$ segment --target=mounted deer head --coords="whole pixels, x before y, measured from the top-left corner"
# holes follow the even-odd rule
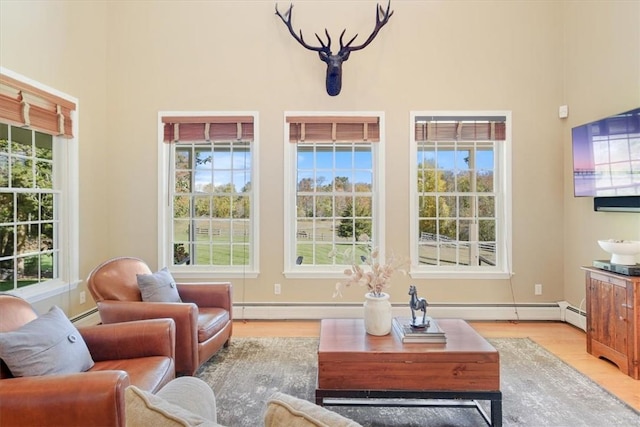
[[[315,35],[321,46],[312,46],[306,43],[303,38],[302,31],[297,35],[292,26],[292,12],[293,4],[291,4],[287,12],[283,15],[279,12],[276,3],[276,15],[280,17],[289,30],[294,39],[307,49],[318,52],[320,59],[327,64],[326,81],[326,87],[327,93],[331,96],[335,96],[340,93],[342,84],[342,65],[344,61],[347,61],[351,52],[363,49],[372,42],[382,27],[386,24],[393,13],[390,9],[390,0],[385,11],[378,3],[376,10],[376,24],[374,29],[365,42],[356,46],[351,46],[358,35],[358,33],[344,45],[343,39],[346,29],[343,30],[340,36],[340,49],[336,55],[331,52],[331,37],[325,27],[325,33],[327,40],[326,45],[316,32]]]

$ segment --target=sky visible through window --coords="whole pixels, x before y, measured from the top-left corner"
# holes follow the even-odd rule
[[[437,156],[437,165],[439,170],[468,170],[469,166],[466,160],[469,156],[469,151],[459,148],[457,152],[453,149],[449,150],[439,150]],[[493,170],[494,165],[493,150],[479,147],[476,151],[475,160],[477,170]],[[436,155],[434,151],[424,149],[421,153],[421,158],[419,161],[427,160],[435,164]]]
[[[233,183],[238,192],[250,182],[251,178],[248,172],[251,167],[251,161],[249,153],[245,151],[234,151],[233,155],[229,150],[216,150],[212,162],[197,164],[195,178],[196,184],[195,189],[200,191],[207,185],[212,183],[217,186]],[[353,175],[353,182],[372,184],[372,175],[368,169],[372,166],[371,151],[357,150],[353,151],[335,151],[335,165],[332,151],[316,151],[315,156],[315,166],[318,176],[323,176],[329,183],[333,178],[332,174],[335,169],[336,176]],[[440,150],[437,155],[438,170],[469,170],[468,164],[465,160],[466,155],[461,155],[461,151],[456,152],[452,150]],[[478,150],[476,154],[477,170],[492,170],[494,163],[493,150]],[[314,157],[312,152],[298,152],[298,169],[312,171],[314,167]],[[435,162],[436,153],[428,150],[422,152],[422,159]],[[200,158],[210,157],[214,154],[210,151],[199,151]],[[352,159],[355,166],[352,172]]]
[[[351,146],[347,146],[336,150],[331,146],[324,149],[320,148],[315,151],[299,149],[297,158],[298,180],[306,178],[313,179],[313,171],[316,170],[316,176],[324,178],[324,183],[333,182],[334,176],[347,176],[352,182],[357,183],[372,184],[372,155],[370,146],[360,148],[356,147],[352,152]],[[334,163],[334,153],[335,155],[335,166]]]
[[[199,160],[212,159],[205,162],[196,163],[195,168],[195,187],[196,191],[203,191],[205,186],[212,184],[217,187],[233,183],[236,191],[241,191],[251,182],[251,157],[248,148],[234,148],[233,153],[226,147],[223,149],[214,148],[215,151],[207,150],[197,150]]]

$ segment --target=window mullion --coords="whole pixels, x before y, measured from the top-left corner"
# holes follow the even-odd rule
[[[209,113],[188,115],[169,115],[159,117],[159,140],[189,148],[184,154],[182,167],[179,158],[170,163],[170,174],[174,180],[178,173],[188,174],[189,191],[184,194],[183,214],[175,207],[166,217],[166,221],[177,222],[185,221],[187,225],[181,225],[182,229],[172,230],[173,234],[160,236],[164,250],[163,257],[168,264],[172,258],[168,252],[172,250],[175,259],[175,242],[187,241],[190,263],[174,262],[172,272],[180,276],[198,278],[203,274],[210,275],[214,270],[226,275],[247,274],[247,266],[257,267],[257,253],[254,244],[258,239],[256,226],[253,221],[257,211],[254,189],[257,185],[252,172],[256,115],[230,115]],[[174,186],[169,188],[168,196],[176,200],[177,190],[185,191]],[[175,135],[167,141],[167,136]],[[189,204],[186,210],[186,198]]]
[[[508,197],[504,187],[510,185],[501,174],[501,169],[510,167],[502,163],[508,160],[508,140],[510,136],[510,112],[484,113],[466,113],[444,112],[440,114],[427,113],[412,113],[412,146],[417,151],[412,165],[413,179],[412,188],[416,189],[412,207],[416,216],[412,230],[412,253],[415,257],[416,272],[420,274],[430,273],[479,272],[506,274],[505,265],[497,265],[501,260],[511,255],[502,253],[512,249],[508,241],[503,246],[500,239],[509,239],[509,233],[503,228],[511,222],[501,216],[505,211],[499,207],[508,202],[504,197]],[[435,187],[430,195],[435,198],[435,207],[424,202],[429,172],[425,168],[425,162],[433,154],[435,161]],[[493,260],[495,265],[480,261],[483,256],[488,260]],[[436,236],[429,236],[430,227],[435,228]],[[427,151],[427,144],[432,144],[432,151]],[[433,215],[434,221],[433,227],[429,222]]]

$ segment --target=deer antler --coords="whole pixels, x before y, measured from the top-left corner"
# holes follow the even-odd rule
[[[339,54],[343,54],[349,52],[360,50],[364,48],[372,42],[382,27],[387,24],[387,23],[394,12],[390,10],[390,0],[389,0],[386,11],[378,4],[376,10],[376,24],[374,29],[370,35],[365,42],[360,45],[351,47],[351,43],[355,40],[358,35],[357,33],[345,46],[342,42],[342,38],[346,30],[346,29],[341,33],[340,40],[341,48]]]
[[[302,31],[301,29],[299,35],[295,32],[292,26],[292,14],[293,4],[291,4],[288,10],[285,14],[286,18],[280,13],[276,4],[275,8],[276,10],[276,15],[280,17],[287,27],[290,33],[301,45],[307,49],[318,52],[326,53],[327,55],[331,54],[330,48],[331,44],[331,39],[328,32],[325,27],[325,33],[327,37],[328,41],[326,46],[316,32],[316,37],[320,43],[321,47],[312,46],[306,43],[303,38]]]
[[[360,45],[351,47],[350,45],[354,42],[358,35],[357,33],[347,44],[343,44],[343,39],[346,29],[343,30],[340,36],[340,49],[339,54],[360,50],[364,48],[373,41],[382,27],[387,23],[394,12],[390,10],[390,0],[385,11],[378,3],[376,10],[376,24],[373,31],[365,42]],[[328,40],[326,45],[316,32],[315,34],[316,38],[320,42],[321,47],[312,46],[305,42],[303,38],[302,30],[301,29],[298,36],[294,30],[292,24],[292,13],[293,5],[292,3],[284,16],[280,13],[276,3],[275,7],[276,13],[286,25],[291,35],[305,48],[313,51],[331,54],[330,48],[331,44],[331,37],[325,27],[325,34]]]

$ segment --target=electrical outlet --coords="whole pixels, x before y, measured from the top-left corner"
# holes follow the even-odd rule
[[[81,291],[79,294],[80,305],[86,303],[86,293],[85,291]]]
[[[535,295],[542,295],[542,284],[535,284],[534,287],[534,291]]]
[[[274,292],[276,295],[280,295],[281,293],[281,285],[279,283],[275,283],[274,286]]]

